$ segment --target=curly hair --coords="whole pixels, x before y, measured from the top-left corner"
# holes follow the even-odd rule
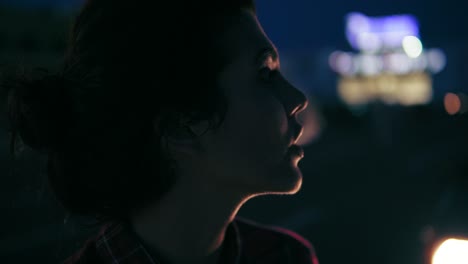
[[[51,73],[43,69],[35,69],[28,73],[15,76],[2,83],[8,90],[8,113],[10,118],[12,138],[12,153],[16,140],[21,140],[31,148],[46,153],[48,157],[47,170],[50,185],[61,204],[71,213],[94,216],[100,222],[127,217],[132,211],[160,198],[176,181],[173,171],[176,164],[163,150],[161,138],[180,128],[180,119],[189,117],[192,122],[210,120],[214,129],[221,122],[227,107],[223,94],[217,86],[217,78],[220,72],[229,62],[222,43],[223,34],[241,8],[255,11],[253,0],[225,1],[209,1],[89,0],[84,5],[75,19],[61,68],[57,72]]]

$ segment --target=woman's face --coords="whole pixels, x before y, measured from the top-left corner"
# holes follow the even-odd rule
[[[242,11],[235,23],[226,34],[226,53],[232,59],[219,77],[219,84],[227,99],[227,113],[220,127],[207,133],[200,138],[204,151],[197,161],[199,169],[203,168],[203,174],[210,178],[209,182],[214,182],[221,188],[226,188],[251,194],[266,193],[294,193],[299,190],[302,180],[302,175],[297,165],[302,155],[301,150],[294,144],[302,130],[296,119],[296,114],[306,106],[307,100],[304,94],[291,85],[281,74],[278,54],[275,48],[264,32],[255,15],[247,11]]]

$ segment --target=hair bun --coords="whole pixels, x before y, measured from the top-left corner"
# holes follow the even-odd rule
[[[8,112],[12,128],[14,140],[18,134],[25,144],[37,150],[52,150],[60,148],[69,127],[71,108],[65,80],[61,75],[51,75],[45,70],[41,69],[37,69],[28,75],[24,74],[10,79],[7,85],[9,90],[8,103]]]

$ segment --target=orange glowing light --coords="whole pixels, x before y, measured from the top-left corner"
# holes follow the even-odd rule
[[[454,115],[460,112],[462,106],[460,97],[456,94],[452,93],[447,93],[444,98],[444,105],[446,110],[448,114],[453,115]]]

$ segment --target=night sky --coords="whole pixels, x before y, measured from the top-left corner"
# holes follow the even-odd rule
[[[344,21],[344,16],[351,11],[358,11],[370,16],[377,16],[395,14],[412,14],[419,18],[422,41],[429,46],[440,46],[447,42],[458,41],[468,42],[468,20],[466,13],[467,2],[451,0],[392,0],[370,1],[351,1],[333,0],[321,1],[299,0],[257,0],[258,16],[268,34],[278,47],[283,49],[298,48],[304,49],[317,48],[325,46],[336,46],[342,49],[349,48],[345,40],[343,31]],[[75,8],[84,0],[0,0],[2,4],[18,5],[35,8],[40,7],[51,7],[60,9]]]
[[[468,19],[466,15],[466,8],[468,4],[461,1],[419,0],[353,1],[328,0],[322,1],[292,0],[288,1],[280,0],[257,0],[259,18],[272,39],[278,46],[286,49],[293,48],[320,48],[324,46],[335,46],[341,49],[350,49],[344,37],[344,18],[347,13],[354,11],[361,12],[369,16],[379,16],[395,14],[414,14],[420,22],[421,39],[426,46],[440,46],[449,42],[460,41],[467,42],[468,36]]]

